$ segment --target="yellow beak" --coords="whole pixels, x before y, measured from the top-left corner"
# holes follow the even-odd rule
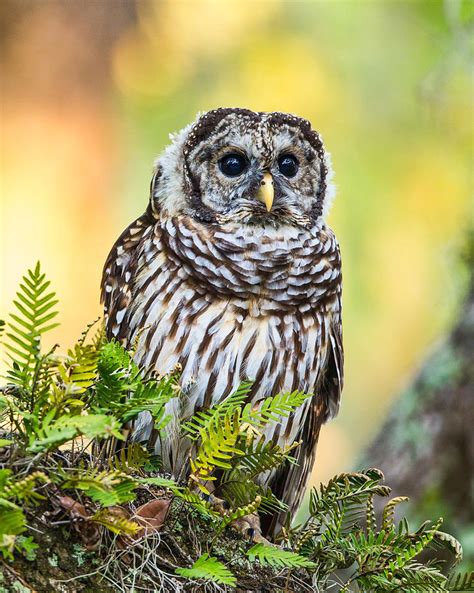
[[[267,211],[270,211],[272,207],[274,198],[274,188],[272,175],[268,172],[264,173],[260,188],[259,188],[256,196],[258,200],[265,204]]]

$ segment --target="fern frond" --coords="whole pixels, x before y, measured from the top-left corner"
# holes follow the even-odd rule
[[[15,547],[16,540],[16,536],[22,534],[26,529],[26,519],[22,509],[12,502],[0,497],[0,553],[5,558],[13,559],[13,551]]]
[[[196,484],[204,493],[209,494],[209,492],[202,482],[216,479],[212,474],[215,468],[226,469],[231,469],[232,466],[230,462],[233,455],[241,455],[241,450],[236,448],[236,443],[240,433],[239,416],[237,411],[231,416],[227,413],[222,420],[217,423],[213,423],[208,427],[207,431],[201,430],[201,441],[195,458],[190,460],[192,472],[190,476],[190,483]]]
[[[205,553],[189,568],[180,568],[175,570],[176,574],[191,579],[201,579],[225,585],[235,586],[237,581],[235,577],[232,573],[222,562],[206,553]]]
[[[29,451],[35,453],[45,452],[57,447],[66,442],[82,435],[90,439],[107,438],[114,437],[120,440],[124,438],[121,432],[121,424],[114,416],[102,414],[88,414],[86,415],[63,415],[57,420],[48,423],[47,421],[43,422],[38,432],[40,438],[32,439],[28,448]]]
[[[373,495],[386,496],[390,493],[390,488],[380,483],[383,478],[382,472],[373,473],[373,469],[365,472],[347,474],[347,473],[336,476],[325,485],[320,486],[318,491],[315,487],[310,494],[310,514],[314,517],[328,511],[335,503],[350,500],[356,503],[365,504],[368,497]]]
[[[257,511],[260,506],[261,502],[261,497],[257,496],[252,502],[245,506],[239,507],[232,509],[229,513],[225,515],[217,530],[217,533],[221,533],[225,528],[233,522],[245,516],[251,515]]]
[[[243,438],[237,447],[241,450],[241,454],[235,458],[233,465],[233,470],[244,472],[247,479],[252,479],[260,474],[280,466],[284,461],[294,462],[294,458],[289,454],[301,444],[297,442],[283,448],[271,441],[266,442],[265,437],[261,437],[256,444]],[[225,476],[222,481],[225,481]]]
[[[470,572],[461,573],[454,575],[450,576],[447,583],[447,587],[448,591],[453,592],[457,592],[474,591],[474,571],[468,571]]]
[[[170,488],[175,496],[189,504],[199,512],[205,516],[213,520],[217,519],[217,520],[221,521],[222,517],[220,513],[216,511],[210,503],[202,498],[201,496],[187,487],[183,488],[178,488],[170,487]]]
[[[394,573],[382,570],[367,574],[363,573],[355,580],[367,590],[374,591],[414,593],[428,593],[448,591],[446,588],[447,579],[438,569],[418,563],[412,563],[411,565],[400,569]]]
[[[242,420],[245,430],[245,423],[259,430],[271,422],[277,422],[283,417],[287,417],[299,407],[303,404],[305,400],[313,395],[296,391],[289,393],[282,393],[272,397],[268,397],[263,399],[257,407],[249,403],[245,406],[242,412]]]
[[[461,545],[459,541],[451,535],[447,533],[439,531],[435,531],[433,542],[434,543],[449,550],[454,556],[454,564],[457,565],[462,561],[463,557],[463,550]]]
[[[253,546],[247,553],[249,560],[253,562],[257,559],[262,565],[266,565],[278,568],[316,568],[317,565],[306,558],[294,552],[288,551],[277,547],[269,546],[260,543]]]
[[[205,410],[199,411],[194,414],[191,419],[183,424],[183,431],[193,440],[197,440],[203,431],[207,431],[212,425],[217,423],[225,417],[230,415],[232,416],[236,410],[242,407],[245,403],[248,394],[253,384],[249,382],[243,382],[235,392],[227,397],[221,402]]]
[[[136,534],[142,527],[138,524],[115,512],[110,509],[101,509],[89,518],[90,520],[105,527],[114,534],[132,536]]]
[[[137,470],[141,470],[150,458],[150,454],[144,446],[137,442],[133,442],[121,449],[118,454],[109,459],[108,463],[111,468],[115,470],[119,470],[124,473],[136,472]]]
[[[22,281],[16,294],[16,298],[13,302],[17,310],[17,314],[11,314],[11,320],[8,324],[8,330],[6,335],[9,339],[5,345],[9,353],[9,357],[13,363],[12,372],[8,374],[9,380],[17,381],[20,376],[22,381],[19,386],[26,389],[31,388],[32,373],[36,359],[40,356],[41,348],[41,336],[59,324],[50,322],[57,316],[57,312],[54,308],[58,301],[55,297],[55,293],[47,291],[50,283],[42,272],[38,261],[34,270],[28,270]]]
[[[408,497],[401,496],[399,497],[395,497],[392,499],[385,505],[382,516],[382,529],[388,530],[392,528],[394,523],[394,515],[396,506],[401,503],[409,500]]]
[[[36,491],[37,482],[48,483],[49,479],[44,472],[37,471],[22,478],[12,477],[9,475],[11,474],[10,470],[0,470],[2,473],[7,472],[7,479],[3,486],[0,485],[0,496],[9,499],[15,499],[24,503],[24,506],[36,504],[46,498]]]
[[[58,372],[61,382],[61,386],[64,390],[66,396],[71,395],[79,395],[83,393],[94,384],[97,373],[97,365],[99,356],[99,352],[93,344],[87,344],[77,343],[73,348],[68,351],[68,355],[63,363],[59,365]]]
[[[98,503],[103,507],[107,507],[123,503],[133,500],[135,497],[134,491],[138,485],[138,482],[127,475],[118,470],[108,471],[107,470],[101,471],[96,468],[90,468],[80,467],[75,471],[70,473],[60,484],[61,489],[76,489],[81,490],[94,501]]]
[[[139,478],[138,481],[144,484],[156,486],[173,490],[185,490],[177,484],[173,479],[160,477],[146,477],[144,478]]]

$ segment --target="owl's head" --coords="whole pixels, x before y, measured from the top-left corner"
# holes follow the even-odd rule
[[[277,112],[267,113],[234,108],[221,108],[203,114],[193,123],[172,137],[172,143],[157,160],[151,187],[151,205],[154,213],[163,212],[169,216],[184,214],[206,223],[270,224],[274,225],[287,224],[308,226],[327,213],[334,194],[330,158],[318,133],[312,130],[308,121],[292,115]]]

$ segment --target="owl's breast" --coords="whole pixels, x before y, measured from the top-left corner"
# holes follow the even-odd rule
[[[178,364],[182,367],[181,382],[186,394],[180,417],[187,417],[199,408],[218,402],[235,390],[242,381],[253,380],[252,401],[282,392],[298,390],[314,393],[327,364],[330,335],[335,319],[340,313],[340,260],[333,235],[322,228],[313,234],[293,229],[287,235],[264,229],[249,236],[247,231],[198,229],[168,220],[157,232],[152,245],[144,246],[133,284],[132,302],[126,316],[130,343],[136,343],[136,360],[142,367],[154,369],[161,374],[169,372]],[[294,438],[292,422],[283,438]]]
[[[138,299],[130,320],[132,329],[131,341],[138,339],[136,351],[137,362],[144,367],[155,369],[160,374],[170,372],[178,363],[182,368],[182,385],[189,394],[189,408],[183,415],[191,414],[196,407],[208,406],[228,395],[243,381],[252,380],[259,387],[254,394],[256,399],[284,391],[300,390],[312,393],[317,383],[319,374],[325,363],[331,312],[324,310],[314,310],[290,313],[283,311],[277,313],[268,311],[269,302],[264,299],[224,299],[196,291],[194,286],[168,269],[147,285],[143,297]]]
[[[167,219],[162,222],[161,237],[167,258],[176,267],[177,273],[199,292],[214,295],[215,299],[242,301],[252,308],[259,307],[263,315],[285,311],[306,310],[323,307],[325,300],[330,299],[337,293],[340,282],[340,258],[337,242],[332,232],[321,222],[310,229],[289,226],[280,228],[224,225],[205,227],[189,218],[183,217],[179,219]]]

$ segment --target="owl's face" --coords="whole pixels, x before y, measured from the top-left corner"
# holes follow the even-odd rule
[[[186,214],[203,222],[274,225],[287,224],[309,226],[327,210],[328,203],[332,196],[330,160],[317,133],[311,130],[309,122],[291,115],[279,113],[258,113],[241,109],[219,109],[207,113],[174,137],[172,144],[158,160],[152,190],[154,210],[164,209],[169,215]]]

